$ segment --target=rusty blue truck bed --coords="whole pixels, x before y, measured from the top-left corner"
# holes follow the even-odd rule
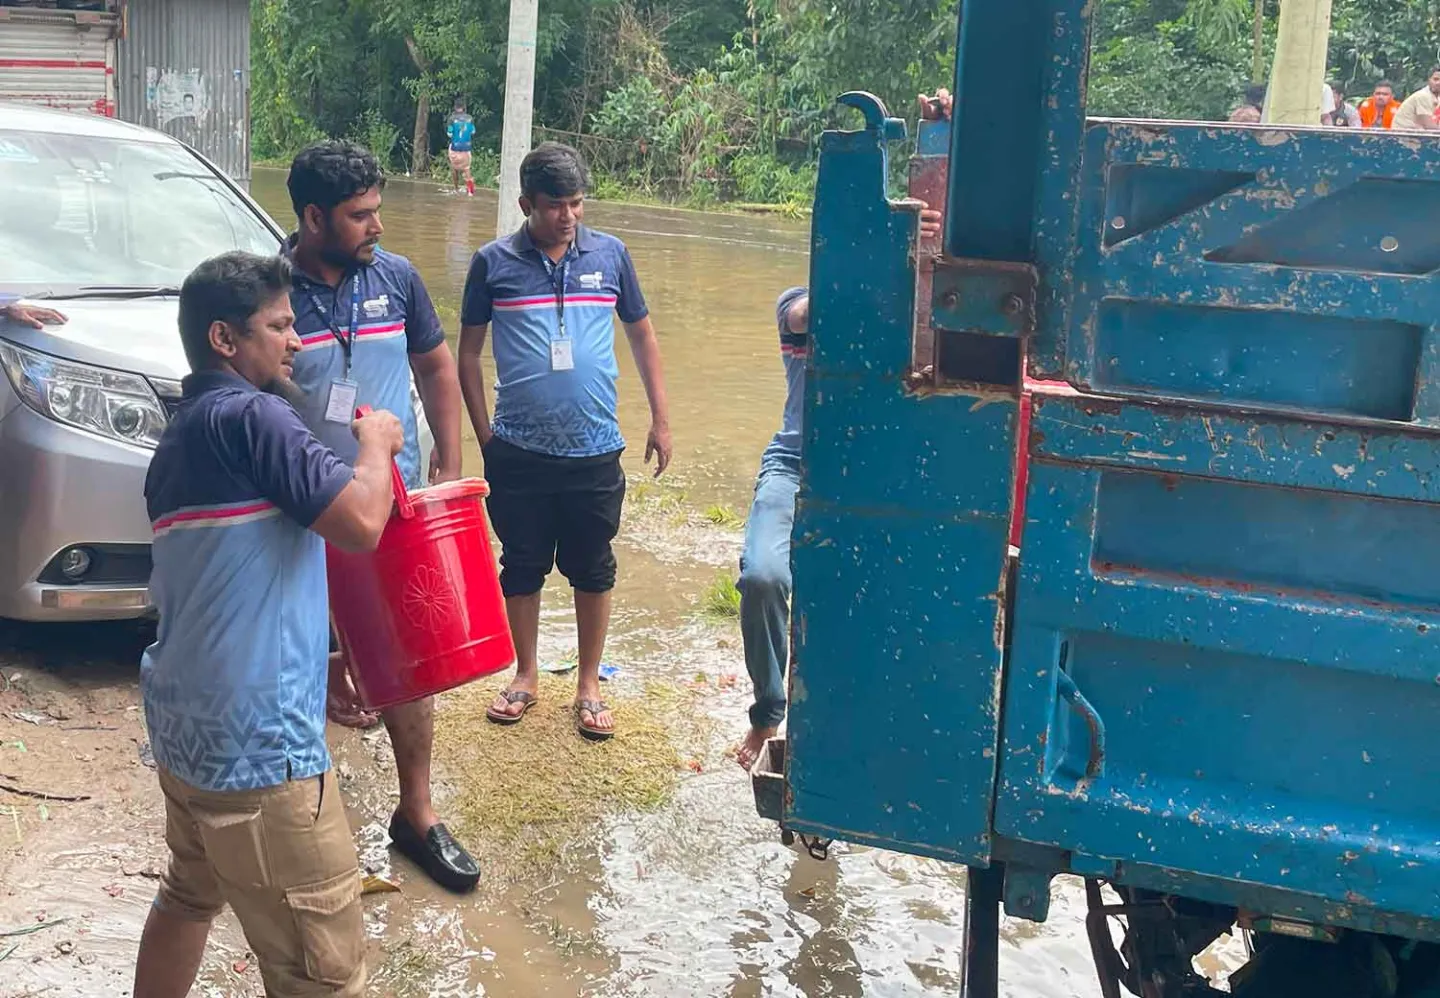
[[[971,866],[976,930],[967,957],[969,994],[992,994],[987,931],[997,901],[1012,915],[1045,919],[1051,877],[1072,872],[1091,881],[1095,925],[1122,914],[1128,927],[1119,947],[1092,932],[1103,986],[1157,997],[1209,993],[1191,969],[1193,953],[1235,923],[1256,932],[1256,957],[1230,986],[1235,994],[1440,995],[1440,808],[1433,743],[1440,706],[1440,294],[1440,141],[1430,136],[1262,126],[1086,119],[1083,104],[1089,8],[1077,0],[1019,5],[975,0],[962,4],[954,122],[924,124],[911,191],[944,189],[944,246],[916,242],[916,203],[887,198],[888,147],[904,128],[867,94],[847,95],[866,127],[824,136],[812,240],[812,352],[802,474],[793,539],[795,658],[777,818],[792,832],[936,856]],[[1023,437],[1018,403],[1025,378],[1066,382],[1070,393],[1035,395]],[[1015,558],[1010,528],[1017,468],[1023,470],[1024,539]]]

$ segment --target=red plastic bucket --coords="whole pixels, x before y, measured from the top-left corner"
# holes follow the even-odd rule
[[[396,505],[375,553],[349,554],[327,545],[327,568],[331,612],[341,648],[363,705],[374,710],[420,699],[506,669],[516,659],[481,501],[489,489],[482,479],[469,478],[408,492],[397,468],[394,473]]]

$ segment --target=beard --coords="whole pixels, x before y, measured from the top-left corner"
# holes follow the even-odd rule
[[[298,411],[308,399],[308,394],[290,378],[279,376],[260,388],[264,392],[278,397],[289,403]]]
[[[348,271],[357,265],[372,262],[376,243],[363,243],[349,251],[327,240],[326,244],[321,251],[321,257],[326,263],[343,271]]]

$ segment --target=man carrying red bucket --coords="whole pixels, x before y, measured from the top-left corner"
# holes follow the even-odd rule
[[[170,859],[142,935],[133,992],[139,998],[188,994],[200,964],[212,920],[227,902],[236,912],[270,997],[360,996],[365,988],[365,939],[357,856],[325,741],[328,630],[325,542],[352,551],[376,549],[392,505],[391,461],[402,445],[401,425],[391,413],[377,412],[351,424],[356,450],[348,466],[309,431],[289,401],[300,396],[289,375],[299,343],[289,302],[290,267],[284,259],[235,252],[202,263],[184,282],[179,303],[181,338],[192,372],[183,382],[183,403],[167,425],[149,467],[144,491],[154,534],[151,592],[160,615],[157,639],[142,656],[140,688],[165,805]]]
[[[412,371],[436,442],[427,478],[431,484],[456,480],[461,474],[460,415],[461,399],[454,361],[427,289],[410,261],[379,248],[382,175],[374,156],[351,142],[321,142],[302,151],[293,162],[287,183],[298,225],[287,246],[296,269],[291,301],[303,347],[295,359],[295,380],[306,395],[299,407],[309,427],[345,460],[355,453],[345,430],[358,405],[396,412],[404,428],[404,446],[396,460],[409,489],[422,486],[418,428],[409,399]],[[444,888],[459,892],[472,890],[479,878],[478,866],[434,812],[429,779],[434,728],[433,698],[428,697],[382,710],[395,755],[401,801],[388,827],[394,845]],[[342,660],[336,659],[331,686],[338,708],[331,711],[332,720],[365,727]]]
[[[575,724],[580,734],[590,740],[609,740],[616,730],[613,715],[600,696],[599,671],[607,632],[616,567],[611,542],[618,529],[626,484],[619,460],[625,445],[617,422],[614,314],[621,319],[652,412],[644,459],[656,458],[656,475],[664,471],[672,457],[668,410],[658,345],[630,255],[620,240],[581,225],[589,174],[576,150],[548,141],[530,152],[519,167],[525,224],[518,232],[485,245],[472,259],[463,297],[460,375],[470,416],[481,446],[491,492],[487,511],[502,548],[500,579],[517,655],[517,675],[486,712],[494,724],[518,724],[535,701],[538,685],[537,649],[542,586],[556,565],[574,589],[579,655]],[[498,385],[493,423],[487,409],[480,354],[491,326]]]

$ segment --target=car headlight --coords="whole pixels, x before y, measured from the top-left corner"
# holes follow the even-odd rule
[[[150,385],[139,375],[77,363],[30,350],[8,341],[0,340],[0,363],[16,393],[29,407],[41,415],[61,423],[127,443],[154,449],[167,422],[165,411]]]

